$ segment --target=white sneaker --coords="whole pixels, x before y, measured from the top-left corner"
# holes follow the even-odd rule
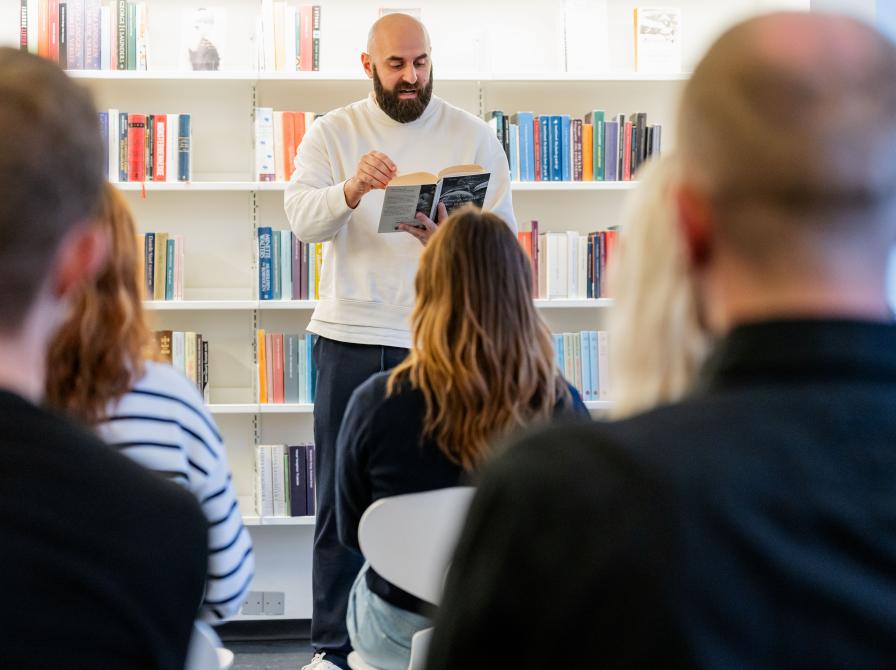
[[[309,664],[303,666],[301,670],[341,670],[338,666],[324,659],[325,653],[316,653]]]

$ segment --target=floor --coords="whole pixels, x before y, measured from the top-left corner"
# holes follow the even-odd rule
[[[234,652],[235,656],[233,670],[297,670],[310,661],[312,651],[309,640],[304,640],[248,641],[227,641],[224,646]]]

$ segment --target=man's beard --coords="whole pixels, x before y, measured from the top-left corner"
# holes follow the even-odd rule
[[[405,123],[414,121],[422,115],[431,99],[433,84],[432,68],[426,86],[422,88],[419,81],[413,85],[400,81],[391,92],[386,90],[377,74],[376,67],[372,66],[375,97],[378,105],[389,117],[398,122]],[[399,92],[414,90],[418,95],[413,99],[399,99]]]

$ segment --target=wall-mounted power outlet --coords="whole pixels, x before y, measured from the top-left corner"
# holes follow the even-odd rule
[[[260,615],[264,613],[264,592],[249,592],[242,604],[240,612],[245,615]]]
[[[285,611],[285,592],[263,592],[263,613],[266,615],[284,615]]]

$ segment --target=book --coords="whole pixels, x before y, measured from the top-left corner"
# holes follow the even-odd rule
[[[274,296],[272,275],[273,271],[273,232],[272,228],[266,226],[258,228],[258,258],[259,280],[259,300],[273,300]]]
[[[223,7],[215,6],[201,6],[182,8],[180,63],[181,69],[197,71],[216,71],[221,69],[222,58],[227,32],[227,11]]]
[[[308,516],[308,465],[307,460],[308,446],[304,445],[288,446],[288,454],[290,479],[289,484],[290,502],[289,515],[294,516]]]
[[[267,387],[267,368],[266,333],[264,329],[257,330],[256,347],[256,353],[258,368],[258,402],[264,404],[268,402]]]
[[[145,157],[146,135],[146,114],[127,114],[127,168],[126,181],[144,181],[146,161]]]
[[[415,217],[417,212],[421,212],[432,220],[435,220],[438,203],[444,203],[448,214],[469,202],[480,208],[483,206],[491,174],[477,165],[458,165],[443,169],[437,175],[426,172],[417,172],[398,176],[392,179],[385,191],[383,206],[378,228],[378,233],[391,233],[399,230],[399,224],[419,225]]]
[[[646,6],[634,8],[634,21],[635,71],[642,73],[681,73],[681,11],[680,7],[658,6]]]
[[[191,180],[191,114],[180,114],[178,117],[178,166],[177,181],[187,182]]]

